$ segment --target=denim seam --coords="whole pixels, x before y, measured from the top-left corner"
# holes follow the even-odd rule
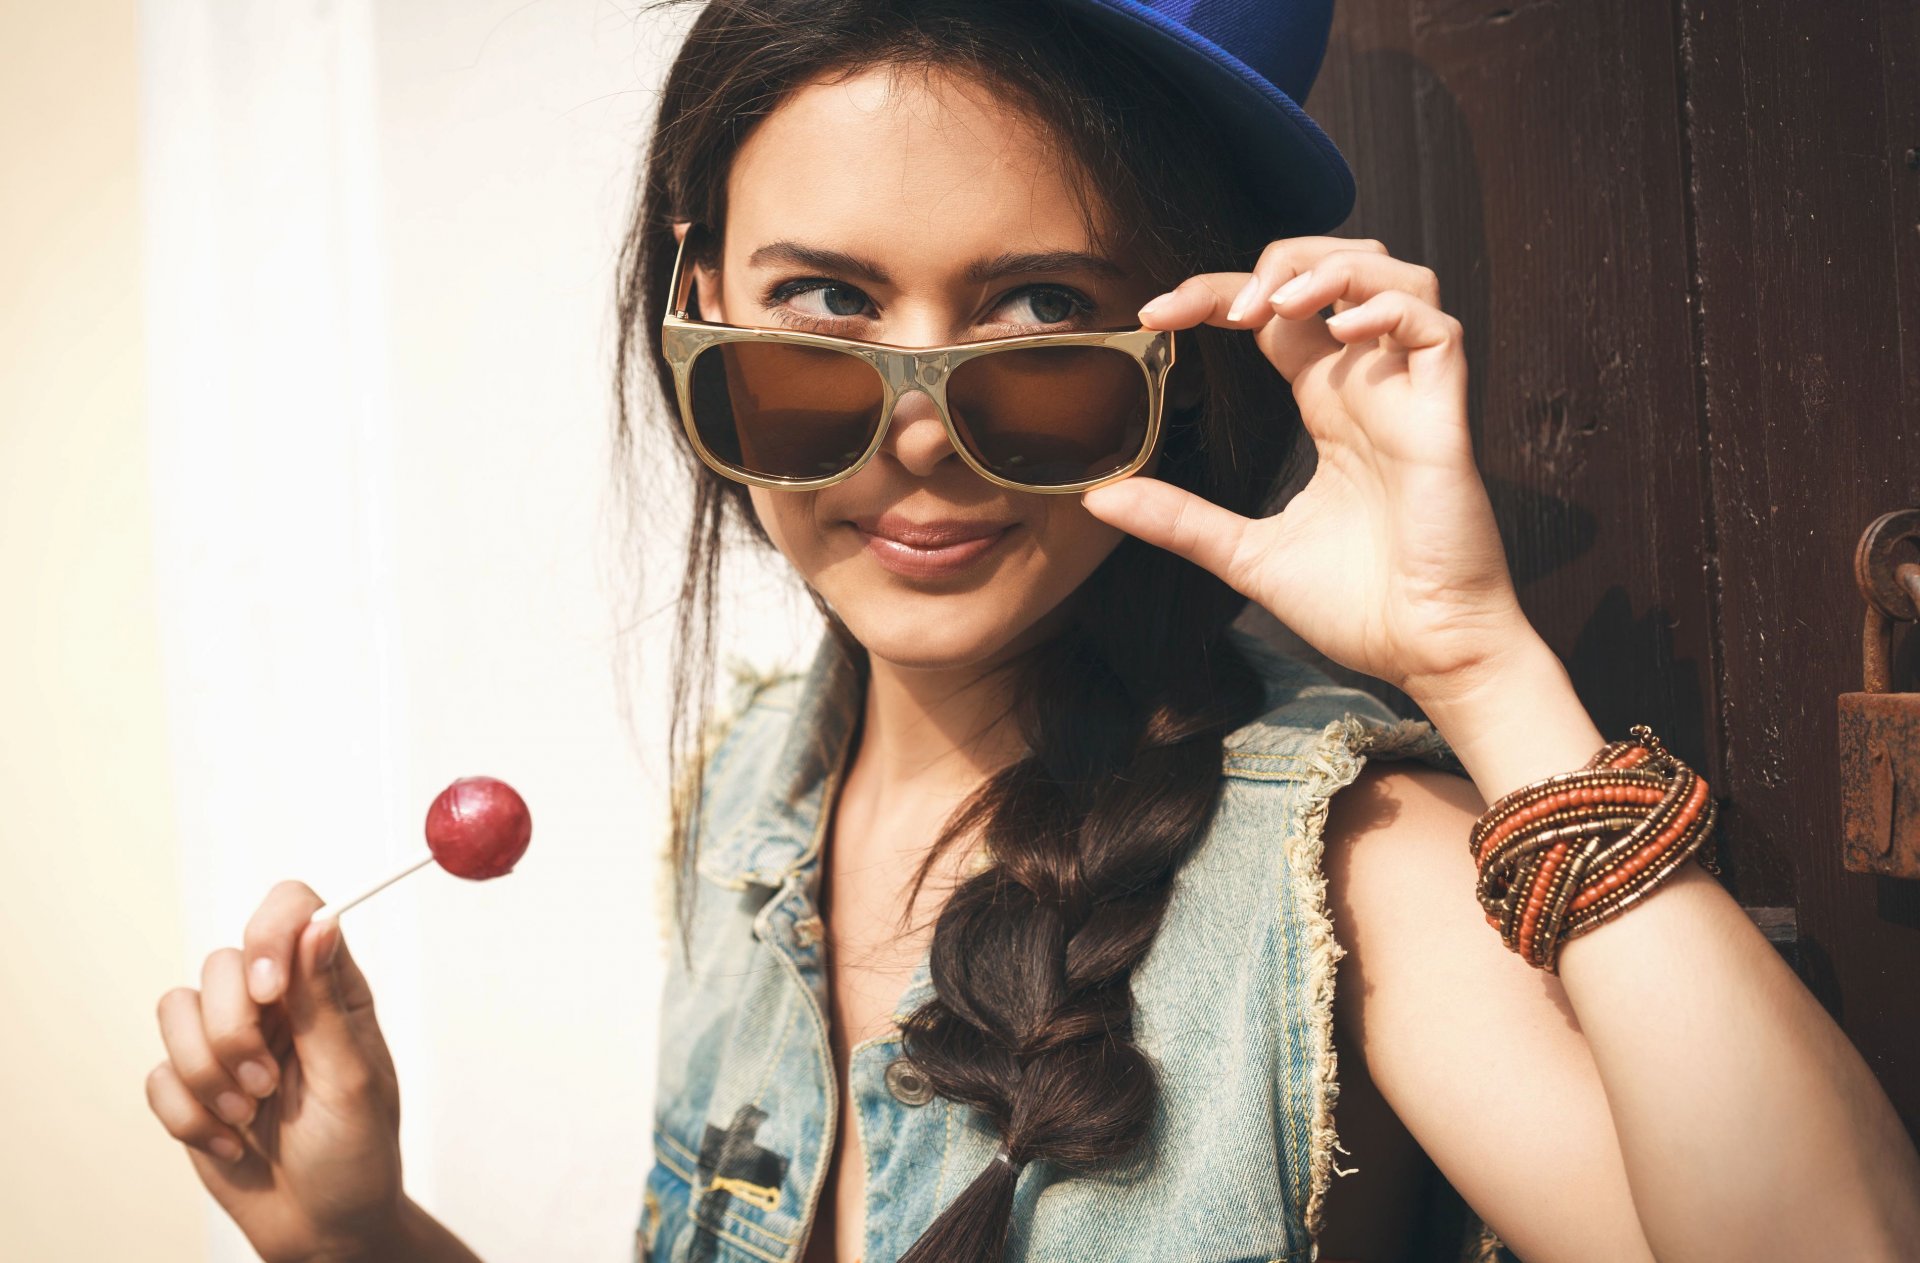
[[[785,1049],[800,1021],[800,1004],[790,1002],[787,1006],[789,1013],[789,1019],[770,1055],[766,1058],[763,1076],[756,1085],[750,1098],[757,1107],[766,1095],[768,1080],[778,1067]]]
[[[1308,775],[1307,769],[1311,762],[1310,757],[1297,754],[1272,752],[1227,752],[1223,759],[1222,775],[1227,778],[1258,782],[1301,781]]]
[[[664,1140],[665,1147],[675,1150],[688,1163],[697,1163],[697,1155],[679,1142],[662,1128],[656,1132],[657,1140]],[[670,1162],[668,1165],[690,1183],[692,1179],[692,1167],[682,1170]]]
[[[859,1253],[856,1258],[864,1258],[867,1253],[867,1237],[869,1229],[869,1207],[875,1182],[871,1147],[868,1142],[865,1125],[865,1112],[858,1097],[852,1058],[850,1054],[846,1085],[847,1101],[853,1121],[853,1132],[861,1152],[862,1176],[858,1235]]]
[[[721,1226],[713,1229],[715,1236],[768,1263],[787,1263],[787,1252],[773,1253],[753,1242]],[[792,1238],[780,1238],[779,1234],[767,1233],[766,1235],[782,1240],[787,1245],[795,1244]]]
[[[952,1101],[942,1098],[946,1107],[944,1124],[945,1130],[945,1142],[940,1167],[936,1177],[934,1204],[937,1209],[944,1205],[941,1196],[954,1147],[953,1132],[955,1108]]]
[[[828,1085],[829,1106],[826,1132],[797,1218],[804,1236],[809,1230],[808,1226],[814,1216],[819,1198],[824,1192],[826,1170],[831,1162],[833,1146],[837,1144],[839,1120],[835,1115],[843,1103],[838,1100],[837,1068],[833,1060],[827,1016],[814,1001],[813,994],[795,961],[785,953],[775,951],[774,955],[779,965],[786,970],[797,991],[802,998],[798,1007],[816,1024],[819,1039],[812,1044],[811,1050],[819,1060],[822,1073]]]
[[[1259,783],[1297,783],[1305,779],[1302,773],[1292,770],[1279,770],[1263,771],[1229,766],[1222,772],[1226,778]]]

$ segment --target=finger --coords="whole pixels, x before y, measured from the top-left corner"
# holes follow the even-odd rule
[[[158,1014],[162,1039],[178,1077],[200,1103],[232,1127],[243,1127],[250,1122],[256,1110],[255,1102],[243,1092],[214,1055],[203,1026],[198,993],[190,988],[178,987],[167,992],[160,1001]]]
[[[308,1081],[319,1087],[351,1094],[363,1090],[371,1079],[372,1049],[385,1046],[379,1037],[371,990],[345,947],[339,918],[328,917],[307,927],[300,937],[286,1003],[293,1042]]]
[[[1429,268],[1368,250],[1342,250],[1329,253],[1311,268],[1298,274],[1268,295],[1268,305],[1285,318],[1298,319],[1315,313],[1332,304],[1337,314],[1388,290],[1402,290],[1438,309],[1440,302],[1439,277]]]
[[[1234,296],[1246,283],[1249,274],[1236,272],[1199,273],[1186,279],[1172,290],[1151,300],[1140,309],[1139,316],[1143,324],[1162,329],[1182,329],[1205,323],[1225,327],[1252,328],[1271,318],[1271,312],[1256,311],[1251,318],[1230,317],[1229,312]]]
[[[1422,351],[1455,348],[1461,340],[1462,326],[1456,318],[1401,290],[1386,290],[1358,305],[1328,319],[1325,324],[1334,337],[1349,345],[1377,338],[1385,345],[1412,355]]]
[[[1082,503],[1095,517],[1199,565],[1236,587],[1237,559],[1250,520],[1167,482],[1138,475],[1082,493]]]
[[[1270,243],[1263,251],[1244,287],[1237,293],[1229,310],[1243,317],[1258,313],[1259,307],[1280,287],[1299,275],[1319,269],[1327,258],[1344,253],[1363,254],[1389,258],[1385,245],[1377,240],[1317,236],[1280,239]]]
[[[1296,275],[1316,268],[1320,261],[1336,253],[1366,254],[1387,258],[1385,245],[1375,240],[1317,236],[1281,239],[1266,246],[1252,273],[1224,272],[1198,274],[1145,304],[1139,312],[1142,322],[1158,328],[1184,328],[1203,323],[1242,328],[1259,327],[1271,319],[1271,313],[1263,308],[1259,300]]]
[[[182,1143],[230,1163],[236,1162],[245,1156],[245,1148],[237,1134],[210,1114],[183,1081],[170,1061],[163,1061],[152,1070],[146,1079],[146,1094],[150,1108],[170,1135]]]
[[[1147,327],[1178,330],[1206,324],[1230,328],[1257,329],[1256,337],[1261,350],[1286,380],[1292,383],[1306,366],[1321,358],[1341,352],[1341,343],[1329,335],[1319,319],[1296,321],[1278,319],[1270,308],[1256,304],[1255,310],[1238,321],[1228,319],[1227,311],[1246,273],[1217,273],[1196,275],[1141,309],[1140,318]]]
[[[287,986],[295,945],[313,912],[323,905],[323,900],[304,883],[288,880],[275,885],[250,919],[243,936],[248,991],[256,1004],[265,1005],[279,999]]]
[[[262,1013],[248,992],[241,951],[226,947],[209,955],[204,963],[200,993],[202,1023],[214,1056],[244,1090],[257,1099],[270,1096],[278,1081],[277,1059],[270,1052],[262,1026]]]

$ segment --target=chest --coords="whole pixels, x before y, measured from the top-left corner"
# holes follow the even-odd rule
[[[958,846],[941,858],[916,896],[912,889],[915,868],[925,847],[899,847],[900,836],[922,838],[930,845],[940,821],[912,818],[879,828],[850,811],[832,827],[823,861],[821,898],[830,1041],[837,1084],[838,1124],[825,1187],[809,1237],[804,1263],[860,1263],[867,1191],[859,1106],[850,1086],[852,1053],[862,1046],[894,1035],[901,1002],[929,948],[938,912],[964,873],[952,857],[966,849]]]
[[[820,900],[833,1044],[842,1069],[849,1049],[892,1031],[896,1006],[930,945],[936,919],[958,877],[945,857],[909,905],[917,852],[903,856],[904,847],[890,854],[870,836],[835,832],[824,859]]]

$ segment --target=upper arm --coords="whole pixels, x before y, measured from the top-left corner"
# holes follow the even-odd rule
[[[1331,800],[1325,831],[1329,905],[1337,937],[1346,950],[1336,984],[1336,1038],[1344,1056],[1359,1053],[1379,1093],[1470,1206],[1521,1256],[1533,1262],[1652,1259],[1633,1207],[1619,1145],[1594,1061],[1558,978],[1521,961],[1489,926],[1474,894],[1476,873],[1465,839],[1485,804],[1470,780],[1428,767],[1375,762]]]

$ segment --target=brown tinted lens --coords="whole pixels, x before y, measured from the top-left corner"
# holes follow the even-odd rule
[[[884,398],[882,379],[871,365],[853,356],[826,348],[732,341],[699,352],[691,367],[691,403],[696,429],[709,451],[723,463],[747,473],[776,478],[815,479],[842,472],[858,460],[875,434]]]
[[[948,380],[948,398],[956,426],[974,457],[999,477],[1036,487],[1059,486],[1095,479],[1125,467],[1139,455],[1146,439],[1149,407],[1147,379],[1135,357],[1115,348],[1088,346],[1036,346],[995,352],[962,363]]]

